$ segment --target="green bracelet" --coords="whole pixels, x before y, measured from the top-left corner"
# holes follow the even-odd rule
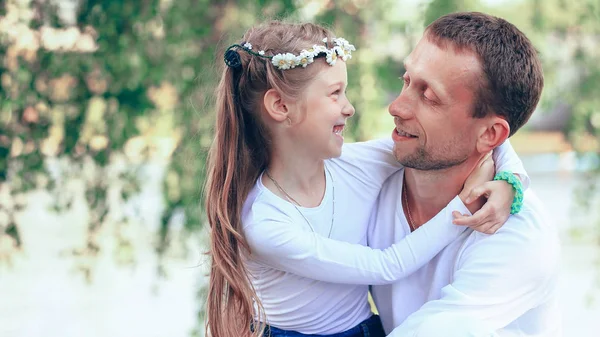
[[[523,187],[522,183],[518,177],[511,172],[507,171],[499,171],[495,176],[493,180],[503,180],[512,185],[513,189],[515,190],[515,194],[511,208],[510,214],[517,214],[521,210],[523,203]]]

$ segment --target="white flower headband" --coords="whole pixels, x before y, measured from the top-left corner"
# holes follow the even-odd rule
[[[351,58],[351,52],[357,49],[344,38],[336,38],[332,39],[334,44],[332,48],[328,48],[328,39],[324,37],[323,41],[326,45],[314,45],[308,50],[302,50],[298,56],[291,53],[282,53],[271,56],[265,55],[264,49],[254,53],[251,43],[247,42],[242,45],[234,44],[227,49],[224,56],[224,60],[227,65],[233,68],[237,68],[241,67],[241,61],[237,52],[232,48],[240,48],[253,55],[265,58],[270,59],[272,64],[277,68],[281,70],[291,69],[300,66],[305,67],[314,62],[314,58],[325,55],[327,64],[334,66],[339,56],[344,62]]]

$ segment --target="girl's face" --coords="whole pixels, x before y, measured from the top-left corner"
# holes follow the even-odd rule
[[[347,119],[354,114],[355,109],[346,96],[347,78],[346,64],[339,58],[334,66],[325,65],[305,90],[301,99],[291,105],[292,112],[291,117],[295,125],[289,131],[300,146],[307,149],[308,153],[321,159],[326,159],[340,156],[343,143],[343,133]],[[317,66],[313,64],[308,66]]]

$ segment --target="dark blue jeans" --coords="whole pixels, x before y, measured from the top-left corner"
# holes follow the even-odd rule
[[[310,335],[304,334],[294,331],[284,330],[274,327],[266,326],[263,337],[386,337],[379,315],[372,315],[371,317],[358,324],[357,326],[343,332],[329,335]]]

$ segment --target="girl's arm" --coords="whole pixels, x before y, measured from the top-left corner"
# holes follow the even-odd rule
[[[527,173],[520,158],[518,156],[511,144],[508,138],[503,144],[496,148],[493,152],[493,158],[496,165],[496,172],[505,171],[512,172],[519,177],[523,185],[523,189],[525,190],[529,187],[530,183],[530,178]]]
[[[386,179],[403,167],[395,158],[393,152],[394,144],[390,137],[363,142],[350,143],[344,144],[342,154],[339,158],[331,160],[336,164],[342,166],[352,173],[353,178],[365,184],[370,184],[379,189],[380,189]],[[494,150],[492,156],[495,163],[496,172],[503,171],[508,171],[512,172],[519,177],[523,184],[524,191],[529,187],[530,179],[524,167],[522,162],[507,139],[505,142]]]
[[[393,154],[393,150],[394,144],[391,138],[384,138],[369,141],[343,144],[341,157],[329,160],[330,165],[337,166],[345,172],[347,177],[362,191],[369,191],[373,196],[373,200],[375,200],[385,181],[394,173],[403,167],[396,159]]]
[[[511,206],[515,193],[512,186],[503,181],[492,181],[493,173],[491,178],[484,180],[472,180],[478,184],[465,185],[464,189],[459,196],[470,212],[458,212],[454,214],[454,224],[467,226],[477,231],[489,234],[494,233],[504,224],[510,215]],[[353,179],[357,180],[360,184],[360,194],[372,193],[375,198],[386,179],[402,167],[396,160],[393,154],[393,148],[394,144],[390,137],[366,142],[349,143],[344,145],[344,149],[341,157],[332,163],[342,165]],[[494,150],[492,155],[495,165],[495,172],[506,171],[512,172],[522,181],[524,191],[529,187],[530,179],[522,162],[507,139],[504,143]],[[486,198],[478,200],[482,195]]]
[[[270,267],[304,277],[334,283],[374,285],[392,283],[410,274],[424,265],[449,243],[457,238],[463,232],[464,227],[453,225],[448,219],[452,218],[451,211],[456,209],[467,211],[457,196],[447,207],[426,224],[390,247],[382,250],[330,239],[296,226],[289,217],[277,209],[266,204],[253,205],[250,217],[256,219],[245,226],[244,233],[251,250],[251,258]],[[396,207],[396,200],[390,202],[389,207]],[[390,225],[396,224],[396,219],[390,219]]]
[[[408,275],[421,267],[429,261],[450,242],[463,232],[463,227],[452,225],[452,211],[470,214],[458,196],[432,219],[415,231],[393,245],[383,250],[373,249],[361,245],[333,240],[295,227],[291,219],[276,208],[265,205],[253,207],[253,219],[244,230],[253,258],[273,268],[296,274],[300,276],[328,282],[354,284],[386,284],[391,283]],[[499,156],[500,160],[511,159],[513,164],[508,165],[504,162],[497,163],[496,166],[511,170],[528,179],[520,161],[513,150],[506,156]],[[403,212],[396,201],[384,207],[397,207],[398,212]],[[392,225],[397,223],[397,219],[385,219]],[[506,207],[506,219],[509,214],[509,207]],[[490,196],[495,195],[492,188]]]
[[[458,225],[468,226],[477,231],[489,234],[494,233],[505,223],[510,215],[510,210],[515,195],[515,191],[512,186],[505,181],[487,181],[492,179],[469,182],[470,176],[460,194],[461,200],[466,204],[470,211],[464,215],[457,211],[453,214],[455,218],[454,223]],[[495,165],[495,172],[506,171],[512,172],[522,181],[523,191],[527,189],[530,183],[530,179],[526,172],[520,159],[510,144],[508,139],[503,144],[494,150],[492,155]],[[483,196],[485,200],[479,198]]]

